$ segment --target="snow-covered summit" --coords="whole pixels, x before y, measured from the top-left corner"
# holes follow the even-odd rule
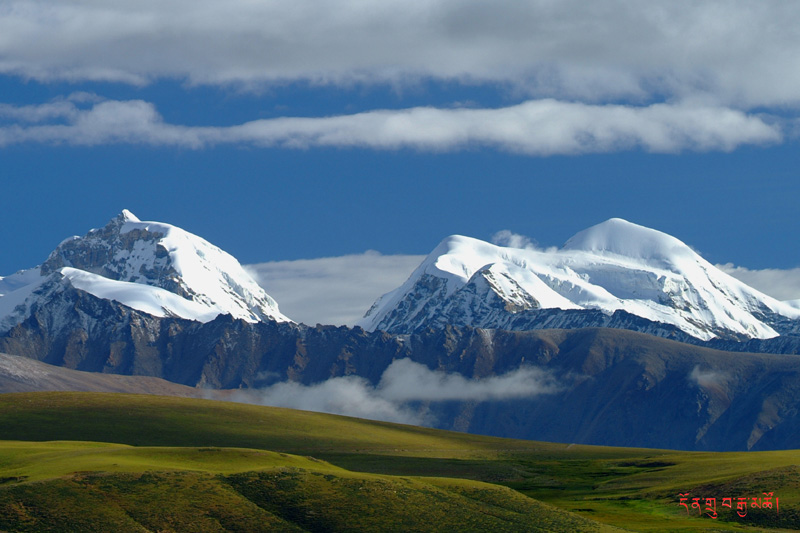
[[[537,320],[534,311],[545,309],[578,310],[598,310],[610,315],[619,309],[653,322],[674,326],[694,337],[705,340],[715,337],[750,338],[769,338],[779,334],[771,325],[786,319],[800,319],[800,311],[761,293],[724,273],[706,261],[680,240],[664,233],[619,219],[612,219],[580,232],[555,251],[509,248],[462,236],[449,236],[429,255],[402,286],[380,298],[358,324],[368,330],[381,329],[396,333],[413,331],[423,327],[457,324],[488,328],[523,329]],[[529,315],[529,322],[519,319]]]
[[[11,327],[25,318],[26,310],[33,307],[46,286],[51,293],[54,286],[75,288],[103,299],[113,300],[132,308],[157,316],[174,316],[206,322],[223,313],[252,322],[263,320],[290,321],[278,309],[276,302],[247,274],[235,258],[200,237],[172,225],[140,220],[128,210],[124,210],[103,228],[91,230],[84,236],[67,238],[54,250],[40,267],[0,279],[0,330]]]
[[[613,218],[591,227],[576,234],[563,245],[562,250],[590,252],[597,254],[611,254],[628,258],[646,260],[649,264],[660,260],[665,264],[671,264],[678,260],[685,258],[692,260],[696,259],[696,253],[687,245],[676,238],[662,232],[632,223],[620,218]]]
[[[127,209],[123,209],[120,214],[119,217],[120,218],[124,221],[129,222],[140,222],[140,218],[139,220],[132,212]]]

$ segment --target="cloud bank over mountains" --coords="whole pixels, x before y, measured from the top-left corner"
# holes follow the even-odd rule
[[[383,255],[375,252],[347,256],[289,261],[280,261],[246,265],[246,269],[267,292],[279,302],[282,312],[293,319],[310,325],[321,324],[353,326],[379,297],[401,285],[426,256],[420,255]],[[800,300],[800,268],[753,270],[726,264],[718,266],[721,270],[766,294],[782,301]],[[524,235],[502,230],[493,235],[492,241],[497,245],[524,248],[537,248],[535,241]]]
[[[443,0],[363,2],[355,0],[277,2],[135,1],[26,0],[6,2],[0,9],[0,73],[43,82],[114,82],[143,87],[160,80],[182,80],[189,84],[255,91],[296,83],[347,88],[394,87],[399,91],[425,82],[450,83],[503,95],[508,104],[467,108],[444,106],[340,112],[323,116],[258,119],[222,126],[185,125],[165,120],[151,100],[102,99],[83,106],[67,99],[26,105],[0,104],[0,147],[24,142],[89,146],[124,143],[199,149],[225,144],[285,148],[333,147],[451,151],[481,147],[534,156],[615,152],[627,150],[667,153],[690,151],[730,151],[744,145],[779,143],[794,132],[792,111],[800,102],[800,67],[800,37],[795,30],[800,7],[783,2],[670,2],[657,5],[621,0],[585,2]]]
[[[800,268],[786,269],[769,269],[753,270],[728,263],[723,265],[717,265],[721,270],[764,293],[783,301],[800,300]]]
[[[364,314],[379,296],[394,289],[404,282],[425,256],[419,255],[385,255],[371,251],[365,253],[337,257],[260,263],[244,266],[248,272],[279,304],[282,312],[296,320],[313,326],[318,323],[329,325],[354,325]]]

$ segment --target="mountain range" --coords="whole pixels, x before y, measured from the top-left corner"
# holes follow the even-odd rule
[[[450,324],[495,329],[525,330],[546,328],[575,327],[575,314],[553,311],[597,311],[582,324],[610,327],[624,327],[662,336],[676,336],[674,328],[700,340],[766,338],[796,331],[800,310],[757,291],[716,268],[681,241],[663,233],[619,219],[612,219],[580,232],[567,241],[561,249],[548,251],[502,247],[459,235],[447,238],[429,255],[402,286],[380,298],[358,325],[366,329],[403,333]],[[618,325],[613,318],[616,311],[623,311],[660,326]]]
[[[168,224],[141,221],[125,210],[104,227],[63,241],[40,266],[0,279],[0,350],[12,358],[0,360],[0,390],[9,391],[29,374],[49,375],[52,387],[75,387],[82,380],[98,388],[116,386],[72,371],[160,378],[195,389],[238,389],[244,401],[265,401],[263,391],[288,383],[308,392],[326,383],[374,395],[361,402],[385,402],[435,427],[503,436],[580,443],[710,450],[800,448],[800,357],[800,310],[762,294],[721,272],[678,239],[616,218],[579,233],[558,250],[507,248],[456,235],[442,241],[401,287],[379,299],[356,328],[298,324],[281,314],[275,301],[260,288],[234,258],[201,238]],[[422,383],[457,385],[455,393],[435,395],[420,392]],[[47,367],[20,364],[13,355],[36,359]]]

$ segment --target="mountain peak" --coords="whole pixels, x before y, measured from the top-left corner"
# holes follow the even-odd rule
[[[263,320],[290,321],[278,311],[277,303],[247,274],[236,259],[200,237],[169,224],[141,221],[126,208],[103,228],[90,230],[84,237],[73,237],[62,242],[38,269],[42,277],[53,276],[67,279],[72,286],[101,298],[112,300],[156,316],[170,314],[200,321],[209,321],[219,314],[227,314],[252,322]]]
[[[563,246],[563,250],[582,251],[596,253],[609,253],[630,258],[645,259],[669,260],[688,255],[696,255],[687,245],[678,239],[660,231],[635,224],[620,218],[612,218],[606,221],[591,227],[578,233],[568,240]]]
[[[555,321],[556,312],[538,313],[544,309],[552,310],[600,312],[610,316],[619,310],[654,323],[669,324],[696,338],[707,340],[716,336],[732,338],[768,338],[778,334],[771,324],[781,325],[781,320],[800,318],[798,311],[750,288],[717,269],[679,240],[667,234],[616,217],[577,233],[561,249],[548,251],[497,246],[480,240],[454,235],[443,240],[403,285],[379,299],[358,324],[366,330],[383,329],[392,333],[402,333],[449,324],[500,329],[532,329],[545,324],[540,317],[548,317],[547,327],[561,327]]]
[[[133,214],[132,212],[127,209],[123,209],[121,213],[117,217],[117,219],[123,222],[140,222],[140,219]]]

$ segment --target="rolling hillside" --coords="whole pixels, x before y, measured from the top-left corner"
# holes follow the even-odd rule
[[[297,530],[320,531],[422,530],[597,531],[617,527],[641,531],[713,529],[739,531],[800,527],[799,452],[708,453],[584,446],[493,438],[299,411],[184,398],[92,393],[26,393],[0,395],[0,424],[3,441],[0,447],[0,530],[17,531],[80,530],[109,527],[138,531],[170,530],[219,531]],[[722,498],[759,498],[772,491],[779,509],[748,507],[745,518],[721,506]],[[718,499],[716,520],[679,504],[679,493]]]

